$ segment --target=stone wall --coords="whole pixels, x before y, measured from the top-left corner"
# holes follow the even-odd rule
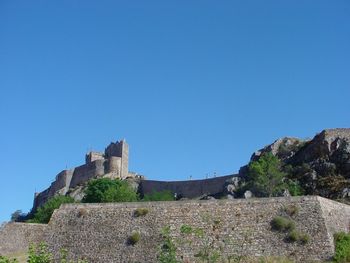
[[[329,241],[333,244],[333,235],[338,232],[350,232],[350,212],[349,205],[343,204],[326,198],[318,197],[321,202],[320,202],[322,213],[325,223],[329,237]]]
[[[46,240],[51,248],[57,254],[61,247],[67,248],[72,259],[85,258],[92,262],[156,262],[156,256],[162,243],[161,230],[169,225],[172,238],[177,245],[179,258],[184,262],[194,262],[196,254],[205,248],[206,244],[212,244],[213,249],[226,256],[234,255],[267,256],[285,256],[293,258],[300,262],[329,259],[333,255],[334,245],[332,239],[332,233],[342,231],[349,231],[350,207],[317,197],[296,197],[292,198],[283,198],[235,200],[160,202],[97,204],[68,204],[55,211],[48,226]],[[285,209],[291,206],[296,207],[298,212],[292,217],[296,224],[296,230],[309,234],[310,240],[307,244],[291,243],[285,241],[286,234],[272,231],[270,223],[274,217],[285,214]],[[128,238],[133,231],[140,233],[141,237],[140,241],[133,246],[128,244]],[[181,228],[185,224],[201,235],[181,233]],[[135,217],[134,214],[137,208],[147,208],[148,212],[145,216]]]
[[[209,195],[216,196],[214,195],[225,193],[225,186],[231,178],[232,178],[236,175],[229,175],[227,176],[222,176],[214,178],[199,180],[177,181],[168,182],[164,181],[145,180],[141,180],[139,190],[142,195],[149,194],[155,191],[162,191],[166,190],[170,191],[175,194],[175,192],[180,199],[181,197],[188,198],[194,198],[202,196]]]
[[[43,224],[16,223],[10,223],[3,225],[0,229],[0,255],[11,255],[23,253],[28,251],[29,245],[32,243],[38,243],[44,240],[44,235],[47,225]]]
[[[35,195],[32,212],[36,211],[37,208],[45,203],[50,198],[58,194],[65,195],[69,189],[73,189],[78,186],[82,185],[92,178],[105,176],[113,178],[122,178],[124,179],[130,176],[128,172],[128,160],[129,150],[128,145],[125,140],[115,142],[117,143],[112,143],[105,149],[105,153],[93,152],[88,153],[85,158],[86,163],[82,165],[69,170],[64,170],[57,175],[54,182],[45,190]]]

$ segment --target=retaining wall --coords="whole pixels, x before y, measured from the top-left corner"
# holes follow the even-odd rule
[[[29,245],[32,243],[38,243],[44,240],[44,236],[47,226],[46,224],[41,224],[17,223],[8,223],[0,227],[0,255],[11,255],[23,253],[28,251]]]
[[[71,259],[80,259],[84,258],[91,262],[156,262],[160,247],[164,242],[161,233],[163,228],[170,227],[170,237],[176,245],[178,258],[183,262],[198,262],[195,256],[209,246],[211,253],[216,252],[226,258],[234,255],[265,256],[285,256],[293,259],[297,262],[305,262],[327,260],[331,258],[334,252],[333,233],[342,231],[349,232],[350,222],[350,206],[345,205],[319,197],[309,196],[305,197],[273,198],[198,201],[152,202],[96,204],[65,204],[55,211],[47,227],[40,228],[41,233],[45,231],[44,235],[37,235],[38,239],[43,238],[57,258],[60,248],[66,248]],[[277,216],[288,216],[286,210],[292,208],[295,212],[290,218],[295,222],[296,230],[307,234],[311,238],[307,244],[286,241],[287,233],[274,232],[271,228],[271,221]],[[17,226],[9,224],[6,228],[7,237],[0,239],[0,254],[16,245],[13,244],[29,242],[23,237],[22,231],[17,227],[11,232],[11,226]],[[140,240],[134,245],[128,244],[128,239],[133,232],[139,232]],[[134,212],[139,208],[145,208],[149,212],[145,215],[137,217]],[[192,229],[191,233],[185,233],[184,228]],[[11,237],[19,232],[21,237]],[[10,244],[4,244],[5,240]]]

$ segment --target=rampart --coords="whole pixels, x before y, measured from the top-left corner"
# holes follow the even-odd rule
[[[298,262],[305,262],[325,260],[330,259],[334,252],[333,233],[343,231],[348,232],[350,227],[350,207],[324,198],[313,196],[295,197],[198,201],[157,202],[98,204],[67,204],[55,211],[45,231],[44,239],[55,254],[62,248],[67,248],[70,257],[76,259],[85,258],[90,262],[157,262],[156,258],[162,243],[161,231],[166,227],[170,227],[170,235],[176,246],[179,259],[185,262],[195,262],[195,255],[200,253],[209,243],[211,249],[227,257],[235,255],[264,256],[287,256]],[[286,216],[287,208],[293,208],[295,212],[291,218],[295,223],[297,231],[305,233],[311,238],[306,244],[286,241],[286,233],[272,232],[271,221],[277,216]],[[3,238],[3,227],[0,231],[0,253],[6,252],[19,243],[27,242],[22,235],[20,240],[9,237]],[[128,244],[128,239],[133,232],[140,233],[140,240],[134,245]],[[142,216],[135,216],[135,211],[139,208],[144,208],[149,212]],[[194,230],[190,233],[183,231],[184,226]]]
[[[177,195],[178,198],[184,197],[185,198],[194,198],[211,195],[214,196],[222,194],[226,192],[225,187],[235,175],[228,175],[214,178],[199,180],[176,181],[172,181],[166,182],[167,181],[144,180],[140,181],[139,192],[143,195],[152,193],[154,191],[158,191],[156,192],[167,190]]]

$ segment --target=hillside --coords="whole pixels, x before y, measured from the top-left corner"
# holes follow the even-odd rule
[[[278,139],[273,143],[255,152],[251,158],[251,162],[259,160],[265,154],[270,153],[278,158],[281,162],[283,171],[289,179],[293,180],[299,184],[306,195],[319,195],[327,198],[349,200],[350,196],[350,129],[325,129],[310,140],[304,140],[296,138],[286,137]],[[248,164],[240,169],[240,176],[244,182],[248,172]]]

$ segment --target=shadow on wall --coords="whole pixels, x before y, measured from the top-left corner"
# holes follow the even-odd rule
[[[139,191],[142,197],[153,192],[170,191],[174,194],[176,193],[177,199],[184,198],[194,198],[204,196],[215,196],[222,195],[222,193],[225,193],[225,186],[230,179],[238,175],[235,174],[213,178],[200,180],[178,181],[172,181],[168,182],[164,181],[146,180],[143,180],[140,182]]]

